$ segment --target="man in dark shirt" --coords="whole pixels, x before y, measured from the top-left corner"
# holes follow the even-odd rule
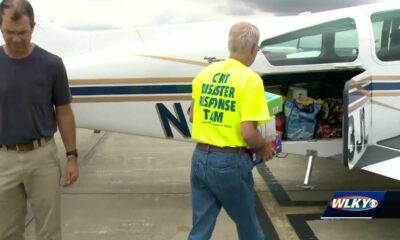
[[[31,38],[35,24],[32,6],[25,0],[3,0],[0,4],[0,27],[5,43],[0,49],[0,240],[17,240],[24,239],[25,219],[27,210],[26,203],[30,201],[35,220],[37,240],[52,240],[61,239],[60,210],[60,165],[57,155],[57,149],[53,137],[58,127],[67,153],[66,176],[63,186],[69,186],[77,180],[79,175],[77,161],[75,121],[71,107],[71,97],[65,68],[61,58],[48,52],[40,47],[33,44]]]

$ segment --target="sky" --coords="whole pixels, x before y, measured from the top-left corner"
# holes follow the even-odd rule
[[[36,14],[48,19],[52,22],[64,27],[72,29],[105,29],[164,24],[228,19],[264,16],[278,16],[295,15],[304,12],[315,12],[370,3],[377,2],[392,1],[394,0],[30,0],[34,8]]]

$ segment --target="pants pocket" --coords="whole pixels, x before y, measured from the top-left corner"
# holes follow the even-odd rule
[[[240,166],[236,165],[235,165],[224,168],[213,169],[213,174],[217,191],[222,192],[231,191],[235,191],[239,189],[240,187],[241,175]]]
[[[201,160],[204,158],[203,153],[197,150],[196,149],[193,153],[191,163],[191,180],[203,180],[204,178],[205,173],[204,171],[204,167]]]
[[[242,172],[241,170],[242,176],[242,180],[248,185],[252,187],[253,186],[254,186],[253,174],[252,173],[253,165],[251,161],[249,156],[246,154],[240,157],[242,157]]]

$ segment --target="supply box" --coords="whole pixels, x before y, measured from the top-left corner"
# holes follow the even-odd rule
[[[267,98],[267,103],[269,111],[270,116],[272,116],[282,112],[283,106],[283,100],[282,96],[268,92],[265,92],[266,100]]]

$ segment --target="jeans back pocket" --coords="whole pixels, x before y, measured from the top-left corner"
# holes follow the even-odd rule
[[[239,160],[237,154],[232,154],[220,153],[216,155],[216,159],[213,159],[213,162],[209,162],[210,164],[209,169],[212,180],[212,184],[218,192],[232,191],[239,190],[241,183],[241,164],[239,164]]]

